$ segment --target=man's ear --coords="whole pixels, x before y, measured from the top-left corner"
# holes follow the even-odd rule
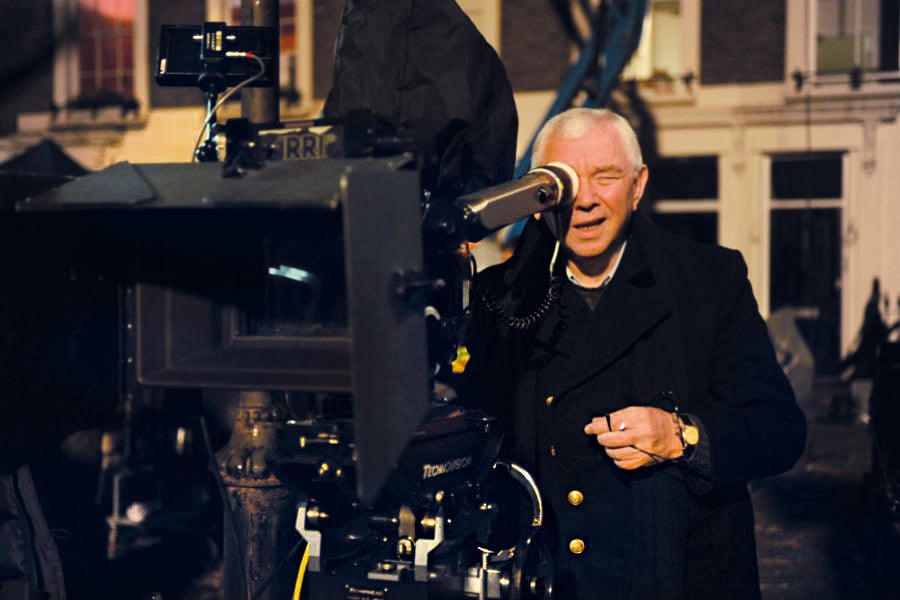
[[[637,209],[641,199],[642,199],[649,176],[649,171],[647,165],[643,165],[635,179],[632,202],[632,207],[633,211]]]

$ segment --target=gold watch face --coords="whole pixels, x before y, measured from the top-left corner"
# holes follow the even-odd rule
[[[688,445],[692,446],[698,444],[700,436],[698,427],[692,425],[688,425],[684,427],[682,434],[683,441]]]

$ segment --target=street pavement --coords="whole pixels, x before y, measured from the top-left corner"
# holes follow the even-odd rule
[[[756,516],[757,547],[763,600],[900,599],[900,515],[891,515],[877,478],[872,480],[872,438],[864,409],[852,403],[838,381],[817,381],[809,399],[801,405],[808,417],[809,431],[806,453],[794,468],[787,473],[751,484],[751,489]]]

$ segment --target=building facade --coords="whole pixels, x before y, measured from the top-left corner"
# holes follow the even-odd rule
[[[659,224],[743,251],[763,314],[788,306],[803,309],[802,327],[822,373],[837,373],[839,358],[852,347],[875,278],[880,279],[883,314],[891,323],[899,319],[900,269],[893,262],[900,226],[900,202],[892,196],[900,187],[900,128],[896,119],[900,104],[900,0],[650,0],[641,45],[623,77],[628,80],[613,96],[613,103],[639,126],[652,175],[646,202]],[[25,54],[31,62],[26,75],[17,75],[15,93],[0,93],[0,125],[8,134],[0,139],[0,161],[50,136],[85,166],[95,170],[124,159],[133,162],[179,162],[189,160],[205,111],[202,91],[189,88],[164,88],[154,84],[153,67],[161,24],[198,24],[208,20],[238,23],[241,0],[12,0],[12,18],[28,24]],[[520,116],[520,148],[524,149],[543,117],[576,54],[550,4],[533,0],[458,0],[501,56],[514,88]],[[281,118],[314,117],[330,87],[332,56],[343,0],[281,0]],[[231,116],[240,111],[236,105],[225,108]]]

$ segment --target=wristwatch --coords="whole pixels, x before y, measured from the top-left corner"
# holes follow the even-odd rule
[[[694,424],[692,419],[686,414],[676,412],[676,421],[678,424],[683,452],[681,460],[687,460],[693,452],[700,439],[700,432],[698,427]]]

